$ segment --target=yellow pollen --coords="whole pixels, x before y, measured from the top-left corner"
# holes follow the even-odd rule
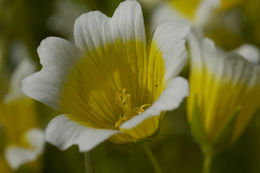
[[[125,88],[116,93],[115,96],[115,101],[116,105],[117,105],[121,108],[124,113],[123,115],[119,116],[119,118],[116,122],[114,126],[115,129],[119,128],[121,124],[125,121],[130,119],[131,118],[136,115],[139,115],[145,111],[145,108],[150,106],[150,104],[145,104],[139,107],[134,107],[132,110],[131,100],[131,96],[128,92],[126,88]]]
[[[134,110],[134,114],[137,115],[138,115],[144,112],[144,108],[147,107],[148,107],[152,104],[145,104],[139,107],[136,107],[132,110]]]
[[[127,120],[128,120],[128,118],[126,114],[122,115],[124,116],[120,116],[116,123],[115,122],[114,128],[118,129],[123,122]]]
[[[115,94],[115,101],[116,105],[117,105],[122,109],[124,113],[129,114],[131,113],[131,102],[130,95],[125,87],[124,89],[123,89]]]

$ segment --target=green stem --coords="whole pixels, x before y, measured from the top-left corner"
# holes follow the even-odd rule
[[[156,158],[150,148],[145,142],[143,145],[143,146],[146,153],[152,164],[155,171],[155,173],[162,173],[162,170]]]
[[[213,154],[204,154],[203,169],[203,173],[210,173],[212,163],[214,156]]]
[[[84,154],[84,158],[85,172],[88,173],[95,173],[95,169],[93,159],[91,152],[87,152],[85,153]]]

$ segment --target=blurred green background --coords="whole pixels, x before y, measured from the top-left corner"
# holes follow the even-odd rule
[[[42,39],[51,36],[58,36],[73,41],[73,25],[74,21],[80,14],[93,10],[99,10],[108,15],[111,16],[121,0],[0,0],[0,41],[2,61],[1,62],[1,72],[0,79],[9,78],[15,67],[15,62],[11,58],[14,50],[13,47],[18,43],[23,45],[27,51],[28,55],[37,65],[38,69],[40,69],[39,59],[36,50]],[[186,118],[185,100],[182,105],[175,111],[167,113],[156,136],[152,138],[149,144],[156,156],[162,168],[165,173],[197,173],[201,172],[203,157],[198,146],[191,137],[189,127]],[[212,173],[260,173],[260,118],[258,112],[247,128],[244,133],[234,145],[215,157],[212,168]],[[260,4],[260,0],[249,0],[230,10],[238,10],[241,22],[239,32],[235,33],[226,30],[221,23],[226,16],[227,11],[216,16],[216,20],[207,28],[206,33],[225,49],[229,50],[237,47],[244,43],[251,43],[260,46],[260,14],[259,10]],[[96,147],[92,152],[95,166],[97,173],[114,173],[153,172],[153,168],[143,149],[142,145],[116,145],[107,141]],[[84,167],[83,154],[79,153],[76,145],[65,151],[61,151],[50,144],[46,144],[44,153],[38,160],[41,166],[40,172],[45,173],[85,173]],[[40,126],[43,130],[49,121],[58,113],[44,105],[38,102],[37,104],[39,115]],[[143,8],[147,33],[151,33],[149,26],[150,17],[154,7],[147,7],[144,3]],[[37,172],[29,169],[30,165],[24,165],[17,171],[18,173]],[[7,84],[0,83],[1,95],[5,94]],[[4,137],[0,141],[1,153],[3,153]],[[188,73],[187,71],[182,74],[188,78]]]

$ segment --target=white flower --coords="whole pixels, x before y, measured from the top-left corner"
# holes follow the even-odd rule
[[[34,72],[34,68],[32,64],[28,59],[23,59],[19,64],[17,68],[12,75],[10,83],[9,92],[4,98],[4,100],[0,100],[0,123],[5,134],[7,138],[7,145],[4,150],[5,156],[7,161],[9,165],[13,170],[17,170],[22,164],[36,160],[38,156],[42,153],[44,145],[44,134],[42,130],[37,127],[37,116],[35,104],[35,101],[28,97],[22,92],[21,87],[21,80],[26,77],[30,74]]]
[[[151,135],[157,130],[162,112],[175,109],[188,94],[188,82],[183,78],[177,76],[185,63],[187,55],[185,47],[185,39],[189,31],[189,25],[183,21],[173,21],[158,27],[150,44],[146,42],[142,10],[138,2],[131,0],[127,0],[119,5],[111,19],[98,11],[86,13],[80,16],[76,21],[74,27],[74,33],[75,45],[61,38],[51,37],[44,39],[38,49],[42,66],[42,70],[23,80],[23,90],[27,95],[60,111],[62,114],[53,119],[49,124],[46,131],[46,140],[52,144],[64,149],[76,144],[82,152],[90,150],[97,145],[107,139],[115,143],[123,143],[134,142]]]
[[[221,143],[229,144],[235,141],[241,134],[252,118],[254,114],[260,107],[260,66],[254,63],[259,62],[259,51],[253,45],[244,45],[238,49],[231,52],[226,52],[217,48],[211,40],[207,39],[202,39],[196,34],[191,34],[189,38],[189,43],[191,54],[190,94],[188,98],[188,120],[192,125],[195,114],[193,113],[198,109],[199,118],[201,119],[202,126],[207,142],[214,145],[220,140],[221,136],[225,135],[226,137],[221,139]]]
[[[9,146],[5,149],[5,156],[10,166],[13,170],[17,170],[20,166],[26,163],[33,161],[35,161],[38,157],[43,151],[44,147],[44,137],[43,132],[41,129],[37,128],[31,128],[31,129],[27,131],[26,130],[24,134],[23,139],[27,141],[29,145],[25,146],[24,146],[20,144],[13,144]]]

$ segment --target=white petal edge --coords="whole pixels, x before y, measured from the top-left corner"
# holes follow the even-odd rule
[[[164,2],[159,5],[159,6],[154,9],[152,14],[151,21],[151,28],[152,32],[159,26],[162,24],[163,24],[172,20],[179,20],[177,19],[189,20],[180,13],[173,8],[171,6],[169,3]]]
[[[216,75],[216,77],[221,78],[224,76],[222,75],[229,76],[231,75],[231,71],[226,67],[229,66],[225,62],[227,58],[224,57],[229,56],[223,51],[222,51],[216,47],[215,43],[210,39],[206,38],[204,38],[201,43],[202,59],[203,62],[208,71],[212,72],[211,73]]]
[[[124,41],[126,41],[130,39],[134,39],[142,41],[145,43],[146,41],[145,35],[146,36],[145,32],[143,15],[141,5],[135,0],[127,0],[125,1],[120,3],[118,7],[115,11],[112,17],[112,25],[113,29],[119,36]]]
[[[260,62],[260,50],[254,45],[249,44],[245,44],[240,47],[234,50],[236,52],[242,56],[250,62],[254,64],[259,64]]]
[[[38,128],[32,128],[34,129],[30,129],[26,134],[26,137],[28,141],[31,146],[32,147],[36,149],[36,152],[37,150],[40,154],[43,151],[44,147],[45,140],[44,137],[44,131]]]
[[[197,9],[196,10],[195,17],[195,21],[194,21],[196,25],[197,26],[201,28],[204,27],[214,14],[215,12],[216,14],[216,10],[220,5],[221,4],[220,0],[202,0],[198,5]]]
[[[190,34],[188,39],[191,55],[191,65],[193,69],[200,69],[205,68],[217,77],[219,80],[231,82],[235,85],[239,83],[247,84],[249,88],[253,87],[255,84],[260,83],[259,70],[259,66],[256,65],[246,60],[246,58],[241,55],[237,53],[237,51],[226,52],[218,48],[213,41],[207,38],[203,38],[202,34],[197,30],[193,30]],[[251,50],[247,50],[246,54],[243,55],[246,56],[252,55],[252,47],[250,47]]]
[[[196,28],[192,28],[188,36],[188,46],[190,53],[190,59],[192,68],[200,68],[200,70],[203,66],[202,56],[201,47],[202,40],[203,36],[202,35],[201,30],[200,30]]]
[[[185,45],[186,39],[187,36],[190,30],[190,26],[189,22],[182,20],[175,20],[168,22],[159,26],[156,30],[153,37],[153,41],[155,42],[162,54],[164,60],[165,66],[165,78],[164,76],[165,81],[168,81],[172,79],[178,75],[185,64],[187,59],[187,53]]]
[[[98,129],[87,127],[77,123],[64,115],[60,115],[56,117],[48,124],[45,135],[46,141],[58,147],[62,150],[64,150],[68,148],[73,145],[78,145],[80,152],[84,152],[92,150],[95,147],[110,137],[115,134],[120,133],[120,131],[116,130]]]
[[[192,29],[188,37],[188,46],[189,44],[191,63],[192,69],[201,69],[205,67],[214,74],[215,74],[220,77],[223,73],[224,63],[224,57],[226,56],[224,52],[219,50],[215,45],[215,43],[211,40],[207,38],[204,38],[200,30],[194,29]]]
[[[205,66],[208,70],[209,71],[222,81],[231,81],[234,85],[238,85],[239,83],[246,84],[250,88],[254,86],[258,81],[257,77],[259,72],[258,72],[257,68],[258,68],[256,65],[251,63],[245,59],[245,58],[238,54],[233,52],[226,52],[222,50],[217,48],[212,40],[205,38],[202,42],[202,57],[204,61],[205,65]]]
[[[18,98],[25,97],[25,95],[22,90],[21,88],[22,84],[21,84],[23,79],[28,76],[34,72],[36,68],[32,61],[26,58],[25,57],[18,65],[18,66],[13,73],[11,78],[10,85],[10,92],[6,95],[5,100],[7,102],[9,102],[13,100]]]
[[[181,103],[183,99],[189,95],[189,88],[188,81],[185,79],[181,77],[177,77],[169,82],[166,88],[156,102],[150,107],[146,110],[140,115],[138,115],[127,121],[123,123],[120,127],[122,129],[130,129],[138,125],[148,118],[156,116],[160,116],[161,112],[173,110],[177,108]]]
[[[12,170],[16,170],[22,165],[28,162],[33,161],[37,158],[38,154],[38,153],[33,150],[31,150],[17,146],[10,146],[6,148],[5,152],[5,156],[9,165],[12,169]]]
[[[26,148],[18,146],[8,146],[5,150],[5,156],[7,160],[8,163],[13,170],[17,170],[20,166],[26,163],[36,160],[39,155],[43,152],[44,144],[44,134],[42,130],[36,128],[30,130],[26,133],[26,137],[28,141],[31,146],[31,148]]]
[[[125,41],[132,39],[137,39],[143,41],[145,44],[145,33],[143,17],[142,10],[140,5],[137,1],[133,0],[127,0],[120,3],[114,14],[112,18],[110,18],[98,11],[94,11],[83,14],[76,19],[74,26],[74,37],[76,45],[84,51],[88,51],[95,48],[101,47],[118,39]]]
[[[66,40],[60,38],[54,37],[48,37],[42,41],[38,49],[38,53],[40,57],[40,61],[43,67],[40,71],[31,75],[23,80],[22,85],[22,89],[26,95],[46,104],[53,108],[57,109],[58,105],[58,99],[63,83],[67,76],[69,72],[71,67],[75,64],[80,57],[80,51],[71,43]]]
[[[92,11],[87,13],[83,14],[76,19],[74,26],[74,36],[75,44],[81,49],[85,51],[89,51],[97,47],[100,47],[104,45],[113,41],[113,37],[110,19],[102,13],[98,11]]]

